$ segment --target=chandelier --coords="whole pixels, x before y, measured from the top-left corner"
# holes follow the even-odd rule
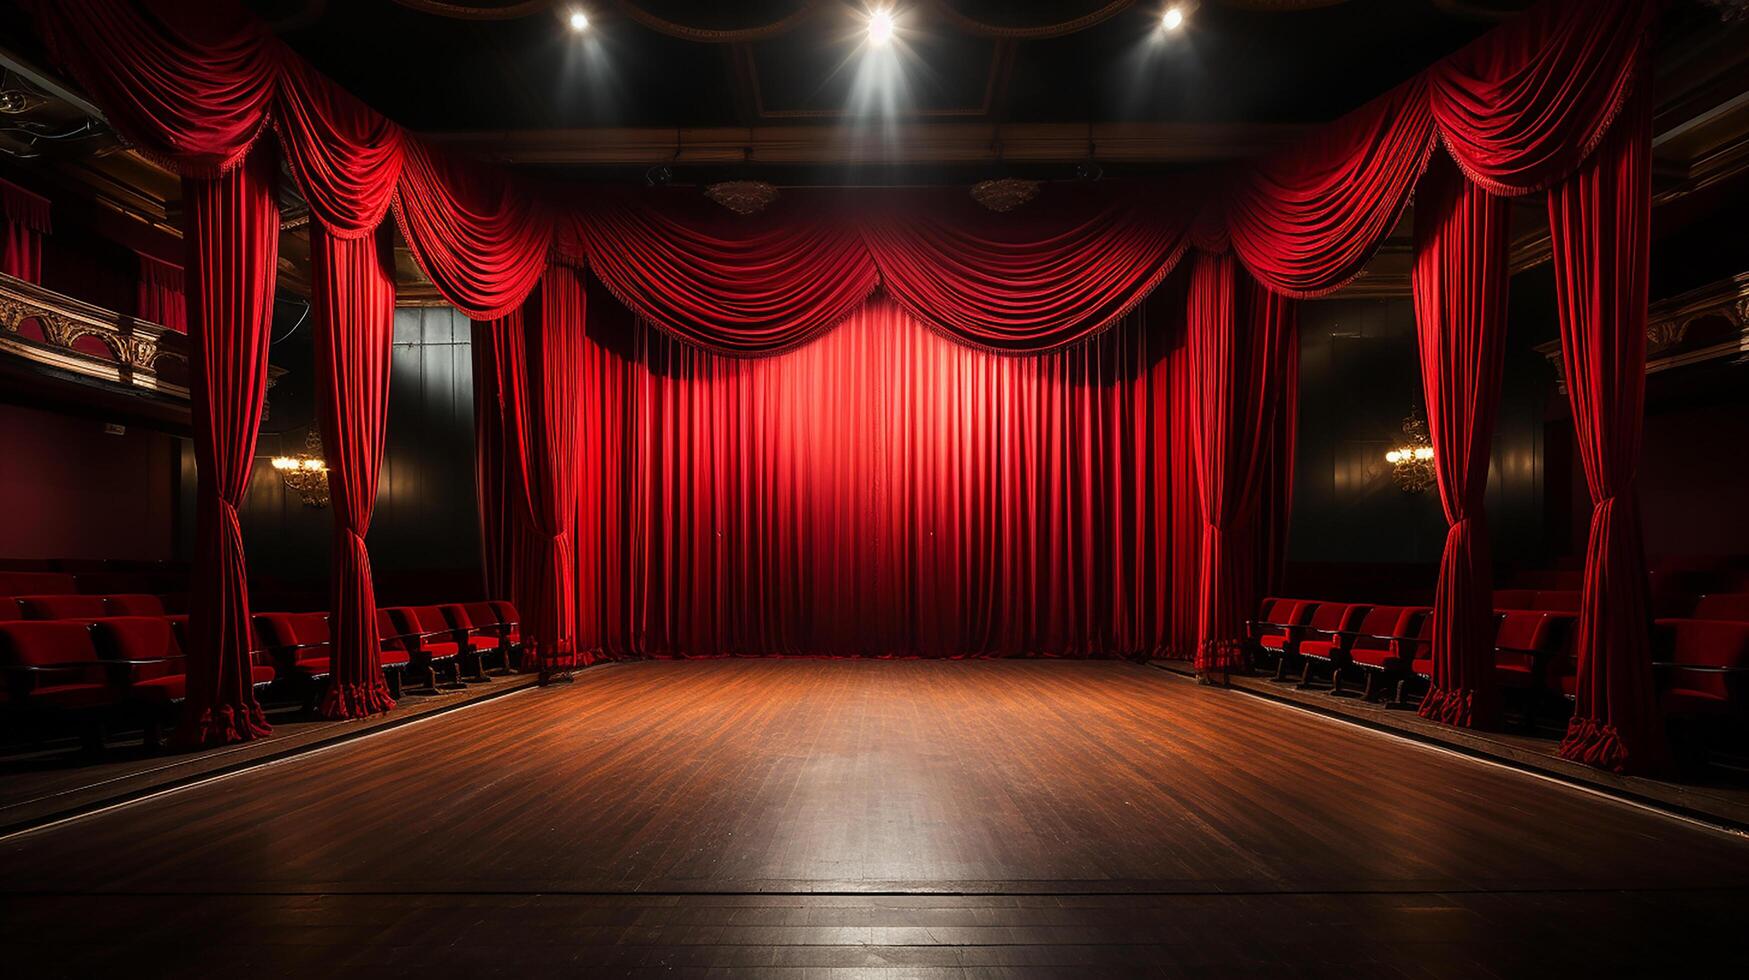
[[[303,454],[294,456],[280,455],[272,458],[271,465],[280,475],[286,487],[300,496],[305,506],[315,508],[326,507],[330,500],[327,476],[328,469],[323,454],[323,448],[318,432],[312,428],[307,432]]]
[[[1393,477],[1400,489],[1407,493],[1423,493],[1434,485],[1436,477],[1433,448],[1428,440],[1425,424],[1417,410],[1412,410],[1401,426],[1406,441],[1385,453],[1385,460],[1393,466]]]
[[[735,180],[709,185],[705,190],[705,196],[716,203],[740,215],[746,216],[761,212],[779,197],[777,187],[761,181]]]
[[[1040,181],[1015,178],[1002,178],[982,181],[971,188],[971,196],[981,205],[990,211],[1002,213],[1033,200],[1039,192],[1041,185]]]

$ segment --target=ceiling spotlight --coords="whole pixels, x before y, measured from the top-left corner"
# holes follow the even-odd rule
[[[895,23],[892,13],[885,9],[876,9],[869,15],[868,30],[868,37],[871,44],[877,46],[881,46],[890,42],[895,32]]]
[[[1167,31],[1176,31],[1183,26],[1185,19],[1184,11],[1177,4],[1169,7],[1164,11],[1161,20],[1162,28]]]
[[[569,26],[572,31],[581,33],[587,30],[591,24],[586,14],[581,10],[574,10],[569,14],[568,21]]]

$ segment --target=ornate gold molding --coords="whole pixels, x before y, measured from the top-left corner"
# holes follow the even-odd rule
[[[186,400],[189,394],[187,386],[161,377],[160,366],[179,361],[185,376],[188,361],[186,336],[162,326],[111,311],[8,275],[0,274],[0,354],[19,358],[35,364],[115,384]],[[83,338],[95,338],[110,352],[110,358],[80,350],[75,345]],[[42,339],[26,335],[24,328],[30,321],[38,325]]]
[[[1654,303],[1648,310],[1646,371],[1651,374],[1711,361],[1726,360],[1738,364],[1749,363],[1749,271]],[[1536,349],[1552,363],[1560,389],[1566,388],[1559,340],[1539,344]]]

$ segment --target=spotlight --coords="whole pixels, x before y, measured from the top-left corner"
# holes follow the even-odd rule
[[[652,187],[666,186],[672,182],[672,170],[667,165],[656,165],[647,169],[644,175],[646,185]]]
[[[569,14],[568,21],[570,29],[574,32],[580,33],[588,30],[590,23],[589,19],[586,14],[581,10],[574,10]]]
[[[1075,174],[1077,179],[1083,181],[1099,181],[1103,176],[1103,167],[1095,162],[1090,160],[1079,163],[1076,167]]]
[[[869,15],[868,30],[868,38],[871,45],[882,46],[890,42],[895,32],[895,23],[892,13],[885,9],[876,9]]]
[[[1162,28],[1167,31],[1176,31],[1183,26],[1185,19],[1184,11],[1177,4],[1169,7],[1164,11],[1161,20]]]

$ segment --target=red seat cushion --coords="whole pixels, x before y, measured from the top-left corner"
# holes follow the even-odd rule
[[[1328,639],[1302,641],[1298,648],[1299,654],[1317,659],[1330,659],[1338,648],[1336,641]]]
[[[1389,667],[1395,663],[1397,659],[1390,647],[1367,647],[1357,646],[1350,651],[1350,658],[1358,665],[1374,667],[1382,669]]]
[[[1282,634],[1266,634],[1259,638],[1259,643],[1264,647],[1272,649],[1284,649],[1288,638]],[[518,636],[517,632],[513,630],[512,636]]]
[[[31,690],[28,696],[29,702],[69,710],[106,706],[116,702],[115,690],[106,683],[73,682],[59,684],[39,685]]]
[[[19,597],[17,601],[25,619],[38,620],[52,620],[95,619],[104,617],[107,613],[103,597],[86,595],[39,595]]]
[[[410,663],[411,658],[406,650],[395,647],[382,647],[379,652],[379,665],[386,668],[395,667],[403,667]]]
[[[184,700],[186,696],[186,674],[173,674],[159,676],[136,682],[129,687],[130,694],[143,700],[165,703]]]
[[[422,646],[428,656],[434,659],[446,659],[456,657],[460,651],[459,645],[452,641],[426,641]]]
[[[114,594],[103,597],[108,616],[162,616],[166,611],[162,602],[158,596],[149,594]]]
[[[1660,706],[1665,717],[1692,717],[1728,714],[1730,709],[1730,702],[1727,696],[1710,691],[1679,687],[1673,687],[1660,693]]]

